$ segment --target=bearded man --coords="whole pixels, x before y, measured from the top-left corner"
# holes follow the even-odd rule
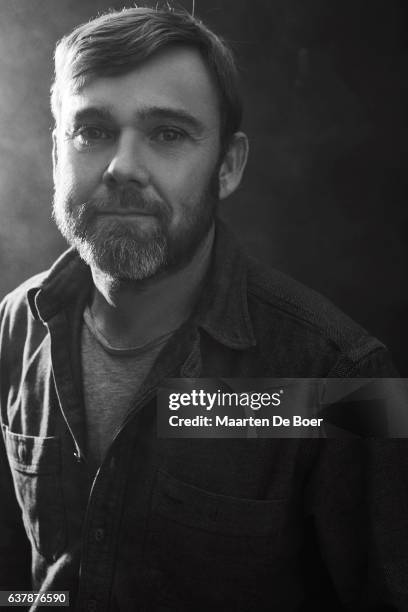
[[[136,8],[105,14],[75,29],[57,45],[52,93],[55,195],[53,217],[71,247],[48,271],[32,278],[4,299],[1,309],[1,418],[4,443],[1,448],[0,590],[69,591],[71,604],[79,610],[308,610],[375,610],[401,600],[399,566],[392,557],[384,518],[390,511],[399,534],[404,526],[383,487],[391,470],[383,469],[389,456],[387,444],[375,450],[354,441],[304,440],[161,439],[156,436],[155,396],[160,383],[167,377],[382,377],[395,375],[386,348],[318,295],[276,272],[264,272],[244,255],[216,216],[218,204],[239,187],[248,154],[247,137],[240,130],[241,108],[235,64],[231,52],[220,38],[189,14],[171,10]]]

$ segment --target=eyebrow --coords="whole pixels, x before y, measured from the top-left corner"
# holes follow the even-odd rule
[[[134,117],[142,121],[157,120],[170,120],[180,122],[187,126],[198,134],[204,133],[206,127],[203,122],[183,108],[159,106],[146,106],[137,110]],[[115,120],[114,112],[111,107],[103,106],[89,106],[74,112],[71,119],[75,122],[99,119],[99,120],[111,122]]]
[[[187,111],[181,108],[166,107],[158,106],[153,106],[149,107],[143,108],[137,113],[142,120],[157,119],[167,120],[168,119],[181,122],[186,125],[187,125],[193,130],[200,133],[205,132],[205,125],[196,117]]]
[[[97,107],[92,106],[90,107],[86,107],[73,112],[70,118],[73,121],[77,122],[98,119],[106,121],[111,121],[114,119],[112,111],[107,107]]]

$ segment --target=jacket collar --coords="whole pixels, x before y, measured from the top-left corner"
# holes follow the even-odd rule
[[[235,349],[245,349],[256,344],[248,308],[247,291],[247,261],[231,232],[225,227],[224,222],[217,220],[213,257],[203,295],[198,310],[198,324],[214,338],[223,344]]]
[[[58,313],[85,292],[91,291],[92,285],[92,278],[90,269],[79,256],[75,248],[70,248],[61,255],[44,275],[40,283],[36,286],[29,289],[27,293],[27,300],[32,314],[34,318],[46,323]]]
[[[212,260],[202,296],[197,309],[197,324],[219,342],[233,349],[245,349],[256,344],[248,309],[247,294],[247,276],[246,259],[231,234],[222,222],[217,220],[215,240]],[[43,278],[41,284],[28,290],[27,297],[33,317],[45,323],[80,296],[92,289],[92,276],[89,268],[80,258],[76,250],[72,248],[61,255]]]

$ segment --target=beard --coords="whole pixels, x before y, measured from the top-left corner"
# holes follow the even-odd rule
[[[120,281],[143,280],[153,276],[182,266],[189,262],[209,231],[213,223],[218,199],[214,196],[218,182],[218,175],[214,176],[207,189],[193,202],[185,203],[181,208],[180,222],[176,227],[172,227],[172,208],[164,201],[145,197],[134,187],[123,187],[112,190],[103,198],[90,198],[87,202],[77,203],[57,182],[54,194],[53,215],[59,230],[69,244],[77,249],[80,256],[91,268],[97,268],[114,280]],[[131,214],[132,210],[149,215],[147,226],[144,218],[105,214],[113,211],[118,211]]]

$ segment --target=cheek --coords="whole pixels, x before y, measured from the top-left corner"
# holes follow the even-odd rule
[[[98,183],[98,178],[96,172],[92,171],[90,165],[86,160],[73,158],[68,154],[60,158],[56,167],[56,188],[62,192],[75,203],[79,201],[83,202],[94,192]]]
[[[58,165],[55,180],[55,190],[59,197],[59,201],[72,202],[74,205],[81,197],[81,188],[74,174],[69,167]]]
[[[164,165],[161,169],[160,175],[156,174],[156,184],[162,195],[172,206],[174,210],[181,208],[192,206],[205,194],[211,190],[214,182],[214,177],[218,170],[218,164],[214,161],[214,157],[206,159],[192,157],[175,166]]]

